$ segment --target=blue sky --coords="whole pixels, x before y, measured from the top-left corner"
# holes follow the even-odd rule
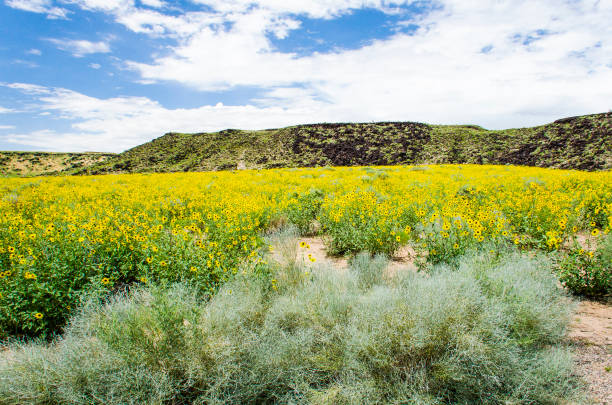
[[[612,2],[569,0],[428,1],[382,0],[184,0],[0,0],[0,150],[99,151],[122,151],[171,131],[198,132],[230,128],[259,129],[314,122],[402,120],[449,124],[475,123],[492,129],[542,124],[566,116],[609,111],[612,101]]]

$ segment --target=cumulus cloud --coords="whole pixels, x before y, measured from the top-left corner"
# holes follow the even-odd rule
[[[225,18],[232,22],[231,29],[216,29],[206,26],[175,47],[169,54],[156,58],[152,64],[128,62],[128,66],[138,72],[145,80],[178,82],[205,91],[226,90],[241,86],[284,89],[286,98],[275,96],[268,100],[292,104],[300,101],[301,89],[306,88],[313,97],[326,100],[340,110],[350,110],[352,120],[383,119],[414,119],[438,122],[475,122],[497,128],[518,123],[525,125],[541,123],[563,115],[608,110],[612,97],[612,88],[600,83],[612,83],[612,10],[609,3],[586,0],[577,2],[500,0],[494,3],[483,0],[468,2],[457,0],[443,0],[425,14],[406,22],[419,24],[419,29],[413,34],[398,34],[386,40],[380,40],[356,50],[342,50],[302,57],[274,49],[267,35],[282,13],[304,13],[320,18],[329,18],[364,2],[291,2],[261,1],[257,7],[247,12],[235,14],[249,1],[244,0],[224,1],[199,1],[227,14]],[[392,6],[383,2],[372,2],[373,7]],[[292,86],[296,89],[297,98],[286,91]]]
[[[253,105],[227,106],[220,103],[188,109],[167,109],[157,102],[144,97],[119,97],[104,99],[92,97],[63,88],[42,88],[21,83],[4,85],[22,91],[35,98],[31,104],[44,113],[51,112],[54,118],[70,123],[71,130],[62,132],[51,130],[36,131],[27,133],[16,132],[0,136],[3,141],[49,150],[64,151],[79,151],[90,150],[118,152],[150,140],[167,132],[175,131],[186,132],[215,131],[228,128],[268,128],[276,126],[285,126],[306,120],[314,116],[321,116],[331,119],[333,111],[325,112],[322,104],[311,104],[297,105],[289,107],[275,106],[264,107]]]
[[[13,8],[36,13],[47,14],[47,17],[51,19],[65,19],[69,13],[67,9],[59,7],[53,6],[52,0],[6,0],[5,3],[8,6]]]
[[[111,49],[108,43],[103,41],[98,42],[94,42],[86,40],[81,40],[59,39],[50,38],[48,41],[54,44],[59,49],[69,52],[74,56],[79,58],[89,54],[100,53],[110,53]]]
[[[134,33],[173,39],[166,52],[152,55],[151,62],[126,61],[125,65],[138,74],[138,83],[174,82],[201,91],[229,91],[244,86],[259,89],[262,95],[233,107],[219,104],[187,109],[167,109],[156,101],[141,97],[95,98],[65,89],[54,89],[28,84],[8,85],[38,98],[38,108],[71,123],[72,133],[43,132],[10,135],[12,141],[40,147],[51,144],[59,150],[122,150],[169,131],[209,131],[232,127],[255,129],[311,122],[340,121],[412,120],[435,123],[473,123],[492,128],[538,125],[565,116],[606,111],[612,107],[612,78],[612,2],[589,0],[495,0],[435,0],[431,1],[343,0],[191,0],[203,6],[202,11],[180,12],[159,0],[69,0],[71,6],[107,14]],[[424,12],[408,15],[398,26],[418,26],[410,35],[398,29],[392,37],[371,41],[359,49],[340,49],[306,56],[276,49],[270,37],[282,40],[301,28],[300,18],[333,19],[363,7],[396,14],[398,7],[413,4]],[[86,46],[60,45],[77,56],[87,55],[87,48],[109,53],[108,44],[85,41]],[[11,0],[6,3],[40,4],[46,10],[64,2]]]

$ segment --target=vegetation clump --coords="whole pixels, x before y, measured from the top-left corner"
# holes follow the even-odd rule
[[[116,156],[116,154],[110,153],[98,153],[94,152],[72,153],[36,152],[0,151],[0,176],[20,176],[24,177],[46,175],[71,174],[107,160]]]
[[[456,264],[465,253],[474,250],[504,252],[509,245],[524,250],[563,251],[572,237],[589,231],[596,242],[612,231],[612,172],[580,172],[521,167],[458,165],[404,167],[316,168],[255,171],[55,177],[30,179],[12,178],[0,179],[0,339],[9,336],[48,336],[59,333],[87,290],[111,292],[131,284],[189,282],[206,295],[213,295],[226,281],[231,280],[243,265],[262,270],[269,246],[262,235],[283,224],[293,224],[301,235],[320,234],[332,254],[351,255],[366,251],[391,257],[403,247],[411,246],[425,267],[437,264]]]
[[[464,403],[506,404],[511,403],[555,403],[579,399],[579,385],[572,375],[570,354],[559,345],[571,310],[544,261],[515,254],[499,260],[484,254],[464,258],[456,271],[437,266],[429,275],[402,271],[392,278],[380,278],[381,259],[359,254],[350,272],[340,273],[327,268],[302,267],[302,281],[283,276],[284,265],[269,274],[277,283],[261,277],[241,276],[226,285],[209,301],[202,300],[197,290],[180,283],[167,287],[141,287],[105,302],[93,300],[72,320],[65,335],[50,345],[37,343],[11,347],[0,363],[0,402],[8,404],[36,403],[109,404],[142,403],[172,404],[205,403],[310,403],[314,404],[389,403],[447,404]]]
[[[559,278],[563,285],[575,294],[593,298],[612,298],[612,236],[608,235],[607,237],[601,240],[601,244],[595,249],[590,250],[583,247],[575,246],[561,259],[556,268]]]

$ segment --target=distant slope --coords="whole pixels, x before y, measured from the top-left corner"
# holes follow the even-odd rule
[[[117,155],[116,154],[91,152],[81,153],[61,153],[39,152],[0,152],[0,176],[34,176],[46,174],[54,174],[63,173],[70,174],[74,172],[105,161]]]
[[[490,131],[471,125],[432,125],[408,122],[344,123],[304,125],[260,131],[226,130],[214,133],[187,134],[169,133],[148,143],[136,147],[96,165],[80,170],[82,174],[95,174],[121,172],[159,172],[216,170],[285,167],[416,164],[421,163],[476,163],[507,164],[590,170],[612,169],[612,112],[561,119],[549,124],[536,127]]]

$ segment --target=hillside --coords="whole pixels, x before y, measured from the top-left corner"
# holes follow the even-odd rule
[[[6,152],[0,152],[0,176],[34,176],[48,174],[57,174],[61,172],[68,174],[105,161],[115,156],[115,154],[90,152],[82,153],[62,153],[40,152]]]
[[[473,125],[432,125],[408,122],[353,123],[326,123],[256,131],[230,129],[218,132],[190,134],[170,133],[120,154],[99,164],[79,170],[83,174],[96,174],[116,172],[167,172],[290,167],[416,164],[421,163],[452,163],[507,164],[588,170],[608,169],[612,167],[612,112],[561,119],[549,124],[535,127],[492,131]]]

